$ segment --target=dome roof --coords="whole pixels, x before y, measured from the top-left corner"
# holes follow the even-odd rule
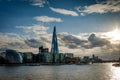
[[[6,50],[6,54],[5,57],[7,61],[8,59],[8,63],[22,63],[22,56],[20,55],[21,54],[14,50]]]

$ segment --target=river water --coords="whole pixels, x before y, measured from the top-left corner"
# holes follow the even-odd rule
[[[69,65],[53,66],[42,66],[44,65],[40,66],[15,66],[17,67],[10,66],[12,67],[8,66],[0,66],[0,80],[120,80],[120,67],[115,67],[111,65],[113,64],[109,63],[99,63],[101,64],[95,63],[97,64],[87,65]]]

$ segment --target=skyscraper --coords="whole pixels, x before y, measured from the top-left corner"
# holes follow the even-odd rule
[[[55,54],[59,53],[58,44],[57,40],[56,27],[54,26],[53,34],[52,38],[52,42],[51,51],[54,55]]]

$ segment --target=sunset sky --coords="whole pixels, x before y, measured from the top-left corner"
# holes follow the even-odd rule
[[[54,26],[56,26],[58,35],[58,39],[59,47],[60,52],[68,52],[73,53],[77,56],[86,55],[90,55],[95,54],[105,59],[118,59],[120,56],[120,4],[120,0],[0,0],[0,51],[4,51],[6,49],[14,49],[20,51],[31,51],[35,53],[38,53],[38,47],[42,45],[46,47],[51,48],[51,36],[53,29]]]

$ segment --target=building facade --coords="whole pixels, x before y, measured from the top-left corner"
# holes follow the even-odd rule
[[[22,63],[23,61],[23,59],[21,55],[19,55],[21,54],[14,50],[6,50],[5,57],[5,58],[7,62],[5,63]]]
[[[53,33],[52,40],[51,53],[55,53],[53,54],[59,53],[58,44],[56,31],[56,27],[54,25],[54,28]]]

